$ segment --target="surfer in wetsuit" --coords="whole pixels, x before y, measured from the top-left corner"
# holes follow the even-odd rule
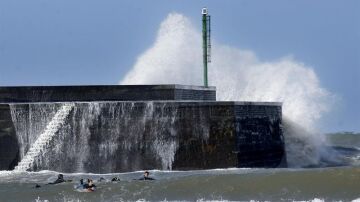
[[[87,183],[84,184],[84,183],[83,179],[80,179],[80,184],[75,186],[74,187],[76,191],[83,192],[91,192],[95,191],[96,186],[93,182],[93,180],[89,179],[87,179]]]
[[[87,184],[84,184],[83,187],[84,189],[88,189],[94,191],[94,190],[96,186],[93,182],[93,180],[89,179],[87,180]]]
[[[111,181],[113,182],[118,181],[120,181],[120,178],[116,177],[115,177],[114,178],[113,177]]]
[[[57,179],[53,182],[47,184],[57,184],[65,182],[64,177],[63,179],[63,174],[59,174]]]
[[[153,178],[149,177],[149,174],[151,174],[147,171],[145,171],[143,177],[142,177],[137,180],[156,180]]]
[[[94,181],[90,179],[89,181],[88,179],[88,184],[90,189],[94,188],[97,186],[92,182]]]
[[[52,185],[61,183],[66,182],[70,182],[73,180],[66,180],[68,181],[64,180],[63,175],[64,174],[59,174],[57,179],[53,182],[48,183],[48,185]],[[37,185],[36,183],[35,188],[39,188],[41,187],[38,183]]]

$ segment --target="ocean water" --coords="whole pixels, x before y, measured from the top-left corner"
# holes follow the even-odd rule
[[[150,171],[152,177],[157,180],[151,181],[138,181],[133,179],[141,177],[142,172],[102,174],[92,174],[78,173],[64,174],[65,179],[74,181],[53,185],[45,185],[57,178],[58,173],[50,171],[16,173],[12,172],[0,172],[0,201],[126,201],[250,201],[311,201],[315,199],[323,201],[351,201],[360,198],[360,167],[338,167],[333,168],[290,169],[241,169],[235,168],[215,170],[187,171]],[[81,178],[90,178],[95,180],[97,191],[89,193],[79,192],[74,188]],[[116,176],[122,180],[111,183],[111,179]],[[36,183],[42,186],[39,188],[35,188]],[[98,181],[101,177],[105,178],[105,181]]]
[[[236,168],[206,170],[180,171],[151,170],[149,175],[157,180],[151,181],[143,181],[133,180],[142,177],[143,171],[124,173],[95,174],[91,173],[64,173],[64,179],[72,181],[54,185],[47,185],[47,183],[55,181],[59,173],[52,171],[26,172],[0,171],[0,201],[360,201],[360,154],[359,135],[351,135],[347,134],[340,138],[336,136],[329,136],[328,149],[343,160],[340,164],[331,164],[327,162],[323,162],[308,168],[276,168],[270,169]],[[97,191],[89,193],[79,192],[75,189],[81,179],[89,179],[93,179],[97,187]],[[111,182],[112,177],[118,177],[122,181]],[[40,184],[41,188],[35,188],[36,184]],[[345,139],[352,139],[353,144]],[[105,180],[99,181],[102,176]]]

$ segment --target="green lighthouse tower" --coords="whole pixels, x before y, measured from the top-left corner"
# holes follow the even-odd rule
[[[206,7],[202,9],[202,28],[203,48],[203,58],[204,78],[204,86],[207,87],[208,87],[208,63],[212,62],[211,61],[210,53],[211,49],[210,30],[210,15],[208,15],[208,11]]]

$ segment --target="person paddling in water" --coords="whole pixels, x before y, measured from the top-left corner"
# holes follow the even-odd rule
[[[57,184],[65,182],[64,177],[63,179],[63,174],[59,174],[57,179],[53,182],[47,184]]]
[[[76,191],[83,192],[91,192],[95,191],[96,186],[93,182],[93,180],[89,179],[87,179],[87,183],[84,184],[84,180],[82,179],[80,179],[80,184],[75,186],[74,187]]]
[[[142,177],[137,180],[156,180],[153,178],[149,177],[149,174],[151,174],[147,171],[145,171],[143,177]]]
[[[87,182],[88,183],[83,185],[84,189],[86,189],[94,191],[96,186],[93,182],[93,180],[89,179],[88,178]]]
[[[119,177],[115,177],[111,179],[112,182],[119,181],[121,181]]]
[[[73,180],[66,180],[68,181],[64,180],[64,178],[63,174],[59,174],[57,179],[53,182],[48,183],[48,185],[52,185],[59,184],[65,182],[70,182]],[[37,185],[36,183],[35,188],[39,188],[41,187],[38,183]]]

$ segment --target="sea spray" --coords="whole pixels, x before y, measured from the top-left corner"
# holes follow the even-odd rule
[[[319,80],[314,70],[302,63],[297,61],[291,57],[286,57],[273,61],[260,61],[254,52],[224,45],[214,42],[213,48],[212,62],[209,68],[209,84],[217,87],[218,100],[225,101],[231,100],[246,101],[270,101],[283,102],[283,114],[286,118],[284,124],[285,138],[288,144],[287,148],[287,156],[290,166],[304,166],[318,163],[321,154],[320,150],[324,139],[316,129],[316,124],[323,114],[329,111],[333,95],[320,86]],[[202,85],[201,36],[199,30],[194,28],[190,20],[181,14],[171,13],[161,24],[154,44],[138,58],[133,67],[120,82],[120,84],[149,84],[156,83],[165,84],[169,83]],[[297,123],[295,129],[292,123]],[[301,161],[297,160],[301,157]]]
[[[287,160],[289,165],[293,167],[301,167],[318,165],[320,161],[320,154],[323,143],[323,140],[321,135],[316,136],[312,133],[308,131],[304,128],[284,116],[283,123],[284,129],[284,133],[286,136],[285,140],[285,144],[286,152],[288,157]]]

